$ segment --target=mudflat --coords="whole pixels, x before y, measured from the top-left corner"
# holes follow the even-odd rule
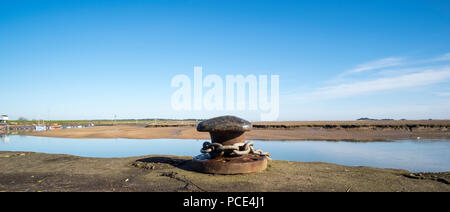
[[[233,191],[237,192],[254,191],[322,191],[350,192],[363,191],[450,191],[450,172],[440,173],[412,173],[404,170],[384,169],[365,167],[353,167],[324,163],[312,163],[280,161],[274,160],[269,162],[268,168],[260,173],[241,175],[213,175],[194,172],[190,169],[191,157],[153,155],[124,158],[90,158],[65,155],[22,152],[0,152],[0,191],[162,191]]]
[[[256,191],[332,191],[345,192],[368,191],[450,191],[450,172],[434,173],[414,173],[404,170],[346,166],[319,162],[296,162],[273,160],[269,161],[268,168],[260,173],[241,175],[216,175],[199,173],[191,170],[191,157],[156,155],[122,158],[91,158],[66,155],[23,152],[0,152],[0,191],[169,191],[233,191],[237,192]],[[247,139],[264,140],[341,140],[364,141],[428,138],[437,138],[450,139],[450,134],[448,121],[438,122],[401,123],[397,122],[379,123],[350,122],[329,123],[307,122],[281,123],[253,123],[254,129],[247,133]],[[72,138],[125,138],[146,139],[165,138],[188,139],[210,139],[209,133],[198,132],[193,124],[187,125],[141,126],[124,125],[104,126],[76,129],[68,129],[39,132],[33,132],[28,135],[38,136]]]
[[[246,133],[247,139],[258,140],[337,140],[360,141],[380,141],[406,139],[450,139],[450,121],[446,120],[426,121],[332,121],[290,122],[257,122],[253,123],[253,130]],[[72,129],[68,129],[30,133],[29,135],[49,137],[74,138],[122,138],[145,139],[167,138],[182,139],[210,139],[209,134],[204,132],[198,132],[195,127],[195,123],[183,125],[157,125],[137,126],[129,125],[101,126],[88,128]]]

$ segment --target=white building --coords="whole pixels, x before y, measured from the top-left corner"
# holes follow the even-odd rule
[[[8,119],[8,116],[6,115],[2,115],[1,118],[0,122],[3,123],[7,123]]]

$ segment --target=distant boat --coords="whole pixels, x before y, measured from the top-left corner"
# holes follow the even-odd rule
[[[57,124],[51,124],[49,129],[52,130],[57,130],[61,128],[61,126]]]
[[[47,130],[47,126],[43,125],[36,125],[35,127],[35,131],[46,131]]]

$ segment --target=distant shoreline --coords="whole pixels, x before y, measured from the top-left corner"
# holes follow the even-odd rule
[[[408,139],[450,139],[450,120],[425,120],[423,121],[315,121],[293,122],[253,122],[253,130],[247,133],[247,139],[252,140],[281,140],[285,141],[294,140],[318,140],[341,141],[386,141]],[[192,123],[160,123],[153,125],[142,125],[121,124],[109,126],[103,126],[75,129],[67,129],[26,133],[32,136],[54,137],[67,138],[119,138],[142,139],[201,139],[210,140],[209,133],[197,132],[195,126],[195,122]]]

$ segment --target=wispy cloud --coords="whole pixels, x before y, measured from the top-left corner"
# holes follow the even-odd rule
[[[381,78],[373,80],[351,83],[347,84],[343,84],[321,88],[311,94],[312,97],[329,98],[335,98],[352,96],[364,94],[379,91],[403,88],[420,86],[432,84],[445,81],[450,78],[450,68],[446,68],[438,71],[427,71],[388,78]]]
[[[435,94],[438,96],[446,96],[444,97],[449,96],[450,96],[450,92],[436,92]]]
[[[450,59],[450,53],[445,54],[443,55],[432,59],[431,61],[449,61]]]
[[[420,72],[401,75],[393,77],[385,77],[381,78],[349,83],[344,83],[332,86],[328,86],[319,88],[310,93],[298,95],[297,93],[297,100],[308,101],[332,99],[355,96],[368,94],[380,91],[392,90],[406,88],[429,85],[444,82],[450,80],[450,66],[437,69],[427,69]]]
[[[450,61],[450,52],[445,54],[431,58],[416,60],[411,61],[404,57],[390,57],[364,63],[357,65],[356,67],[341,74],[337,77],[340,78],[344,77],[347,75],[355,74],[368,71],[381,71],[385,70],[389,68],[393,70],[400,68],[403,70],[408,70],[404,67],[419,66],[428,65],[432,64],[436,62]],[[408,69],[414,69],[414,67]]]
[[[346,79],[350,76],[354,77],[357,76],[362,76],[361,74],[368,72],[375,73],[381,70],[383,70],[387,68],[397,68],[397,67],[405,64],[406,62],[405,58],[401,57],[387,57],[389,58],[384,58],[377,60],[363,63],[356,66],[354,68],[341,73],[332,79],[326,80],[325,83],[327,84],[340,83],[346,81]]]
[[[410,61],[403,57],[393,57],[385,58],[362,64],[357,66],[353,69],[342,73],[332,80],[325,81],[325,86],[317,88],[307,93],[297,93],[284,96],[291,99],[295,99],[300,102],[307,102],[321,100],[333,99],[365,95],[383,91],[399,90],[399,89],[424,86],[450,81],[450,65],[447,63],[444,64],[440,63],[436,64],[437,61],[450,61],[450,53],[448,53],[437,57],[426,59]],[[443,91],[433,93],[438,96],[450,96],[450,92]],[[366,73],[370,71],[370,74]]]
[[[352,73],[358,73],[367,71],[376,70],[383,68],[391,67],[400,65],[404,64],[405,59],[401,57],[387,57],[389,58],[378,59],[380,60],[373,61],[358,65],[354,69],[348,70],[350,71],[344,72],[349,74]]]

